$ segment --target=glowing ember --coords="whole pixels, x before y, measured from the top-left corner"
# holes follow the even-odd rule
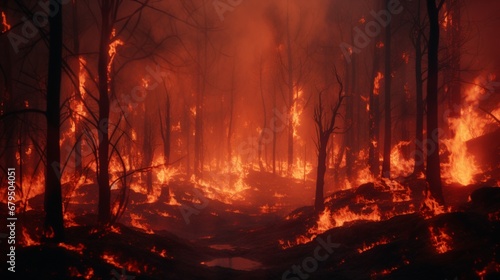
[[[71,277],[76,277],[80,279],[80,278],[87,279],[94,279],[94,270],[91,268],[87,268],[87,269],[84,274],[81,274],[78,269],[79,268],[73,267],[69,267],[68,270]]]
[[[118,268],[123,268],[130,272],[137,273],[142,273],[145,269],[147,267],[141,268],[140,269],[138,262],[134,261],[130,261],[122,263],[119,262],[118,257],[110,253],[105,252],[101,257],[104,261]]]
[[[438,254],[442,254],[452,250],[451,244],[452,240],[451,236],[446,233],[444,229],[445,228],[439,228],[429,227],[429,230],[432,244]]]
[[[152,252],[159,255],[160,256],[164,258],[167,258],[167,254],[165,249],[161,250],[162,251],[157,250],[155,246],[151,249],[151,253]]]
[[[58,246],[66,249],[67,250],[73,251],[79,253],[77,254],[83,255],[83,251],[85,248],[86,247],[82,244],[81,243],[76,246],[71,245],[69,244],[63,243],[59,243]]]
[[[361,253],[362,253],[366,251],[370,250],[379,245],[381,245],[389,243],[389,239],[385,238],[382,238],[380,241],[373,243],[369,245],[367,245],[364,243],[363,242],[363,247],[358,249],[358,252]]]
[[[1,13],[2,21],[2,32],[0,33],[4,33],[10,30],[12,25],[8,24],[6,16],[4,12]]]
[[[154,231],[150,229],[150,226],[146,223],[143,220],[142,216],[132,213],[130,215],[131,221],[130,219],[130,224],[134,227],[140,229],[144,231],[148,234],[154,234]]]
[[[22,242],[21,242],[24,246],[28,247],[29,246],[33,246],[40,245],[40,242],[38,242],[32,239],[27,230],[24,226],[22,229]]]

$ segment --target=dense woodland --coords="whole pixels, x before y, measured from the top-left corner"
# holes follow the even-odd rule
[[[498,233],[500,216],[500,103],[499,2],[492,0],[361,0],[357,1],[329,0],[185,0],[82,0],[20,1],[0,2],[0,177],[2,200],[0,213],[6,217],[12,201],[18,219],[16,231],[17,277],[51,277],[55,279],[123,279],[125,272],[139,279],[308,279],[462,279],[495,279],[500,273]],[[325,262],[315,259],[311,268],[306,260],[317,246],[331,240],[337,245]],[[10,200],[9,172],[15,168],[15,199]],[[2,255],[12,249],[1,243]]]

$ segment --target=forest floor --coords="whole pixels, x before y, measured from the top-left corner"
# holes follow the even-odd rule
[[[318,214],[308,205],[312,205],[313,183],[274,177],[262,172],[251,172],[245,180],[246,189],[226,199],[207,194],[211,189],[196,190],[196,184],[181,178],[174,179],[155,201],[149,201],[146,195],[130,191],[126,212],[114,225],[106,229],[100,229],[94,224],[97,219],[95,212],[97,187],[92,184],[80,187],[67,206],[69,212],[65,244],[40,243],[41,225],[43,225],[42,197],[35,197],[29,202],[33,208],[18,216],[16,259],[16,273],[6,272],[6,254],[2,254],[2,279],[304,279],[500,279],[500,188],[494,186],[498,179],[463,187],[445,185],[444,192],[449,208],[435,208],[423,192],[425,183],[422,179],[405,179],[364,184],[357,188],[333,192],[326,199],[325,211]],[[7,242],[1,242],[2,253],[7,251]]]

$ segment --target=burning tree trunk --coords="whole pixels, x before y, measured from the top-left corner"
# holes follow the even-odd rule
[[[164,162],[166,165],[169,164],[170,160],[171,142],[171,115],[170,111],[171,109],[170,100],[170,96],[168,92],[166,93],[165,118],[165,125],[163,125],[161,111],[159,111],[160,125],[161,126],[160,130],[163,143],[164,158]],[[165,86],[165,90],[167,91],[166,88]]]
[[[78,14],[77,3],[75,0],[72,4],[73,12],[73,33],[74,35],[73,46],[75,58],[74,59],[75,63],[74,64],[73,70],[75,74],[75,104],[82,104],[82,93],[80,90],[80,72],[81,64],[79,56],[80,51],[80,47],[78,27]],[[82,144],[81,140],[82,134],[82,126],[79,120],[80,119],[79,115],[74,118],[75,126],[75,145],[74,149],[75,159],[75,174],[77,178],[82,174]]]
[[[324,209],[324,178],[326,171],[326,166],[327,148],[330,137],[338,127],[335,126],[336,119],[338,115],[338,111],[345,96],[343,93],[343,84],[336,70],[334,70],[339,87],[337,103],[333,106],[330,107],[331,113],[330,117],[324,110],[322,97],[323,91],[319,92],[319,99],[318,104],[314,110],[314,120],[316,125],[317,141],[316,146],[318,153],[318,160],[316,186],[315,203],[314,207],[315,211],[320,212]]]
[[[144,138],[143,147],[143,167],[147,168],[146,175],[146,185],[148,194],[152,194],[153,190],[152,181],[152,171],[151,167],[153,159],[153,144],[154,138],[153,131],[151,123],[145,112],[144,117],[144,135],[143,140]],[[150,110],[145,110],[146,113]]]
[[[378,48],[379,47],[375,46],[373,68],[373,82],[372,87],[370,91],[369,106],[369,162],[370,170],[373,176],[379,176],[380,169],[379,154],[379,118],[380,120],[379,111],[379,101],[380,85],[380,81],[383,77],[382,73],[378,71],[379,64],[378,61],[379,54],[378,53]]]
[[[46,171],[44,201],[44,207],[46,215],[45,220],[46,237],[53,237],[55,241],[62,241],[64,238],[64,229],[62,209],[62,204],[60,175],[60,148],[59,144],[60,132],[60,98],[61,82],[62,60],[62,6],[54,2],[53,4],[58,6],[54,16],[49,17],[50,34],[49,49],[49,63],[47,87],[47,109],[46,113],[47,127],[47,151]]]
[[[383,159],[382,172],[382,177],[386,178],[390,178],[390,168],[391,138],[391,127],[392,123],[391,114],[391,52],[391,21],[389,20],[385,29],[385,69],[384,73],[385,81],[384,85],[385,89],[384,93],[385,95],[384,112],[385,110],[384,141]],[[391,0],[386,0],[386,7],[388,7]]]
[[[429,139],[431,135],[436,135],[433,149],[431,152],[429,145],[427,145],[427,163],[426,176],[430,192],[439,203],[444,204],[444,199],[442,191],[439,152],[438,125],[438,76],[439,72],[438,65],[439,36],[440,32],[439,27],[439,12],[445,1],[441,0],[436,7],[436,0],[427,0],[427,9],[429,18],[430,30],[428,48],[428,70],[427,93],[427,134]]]
[[[262,64],[262,58],[261,60],[259,72],[259,82],[263,112],[263,117],[264,115],[262,130],[259,136],[258,143],[258,155],[259,167],[261,172],[264,171],[264,167],[262,161],[262,154],[263,146],[262,142],[264,137],[265,128],[267,123],[267,115],[264,96],[262,71],[263,73]]]
[[[98,87],[99,91],[99,104],[98,131],[99,135],[98,160],[98,176],[99,194],[98,209],[99,221],[104,224],[108,223],[111,217],[110,206],[111,192],[109,184],[109,135],[108,128],[110,108],[110,103],[108,93],[109,88],[108,79],[109,49],[110,39],[112,32],[112,26],[111,22],[112,8],[115,1],[103,1],[101,7],[101,30],[99,47],[98,68],[99,83]]]

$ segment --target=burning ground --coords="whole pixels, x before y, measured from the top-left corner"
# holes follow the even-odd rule
[[[457,202],[446,208],[440,206],[425,193],[425,181],[421,179],[387,180],[366,183],[356,188],[331,193],[325,200],[326,208],[318,216],[310,206],[298,207],[303,200],[303,189],[312,189],[311,182],[293,179],[275,178],[271,175],[252,171],[241,181],[247,187],[221,201],[213,198],[223,193],[210,192],[218,184],[207,182],[195,182],[177,174],[153,199],[144,192],[131,190],[127,209],[117,223],[103,230],[91,225],[95,219],[95,209],[88,202],[97,199],[92,191],[94,184],[84,184],[73,192],[66,215],[67,241],[56,245],[43,244],[37,225],[43,223],[42,209],[35,206],[18,217],[23,228],[19,232],[19,250],[16,276],[28,278],[52,275],[51,279],[109,279],[117,272],[141,279],[281,279],[282,275],[294,265],[303,266],[304,259],[312,257],[321,240],[338,244],[324,261],[317,261],[317,267],[307,263],[302,272],[314,279],[452,279],[496,279],[500,274],[500,266],[497,259],[499,251],[500,188],[484,187],[486,184],[474,184],[457,190],[454,186],[446,186],[446,200]],[[29,200],[29,205],[37,205],[42,197],[36,196]],[[198,209],[192,214],[186,214],[189,206]]]

